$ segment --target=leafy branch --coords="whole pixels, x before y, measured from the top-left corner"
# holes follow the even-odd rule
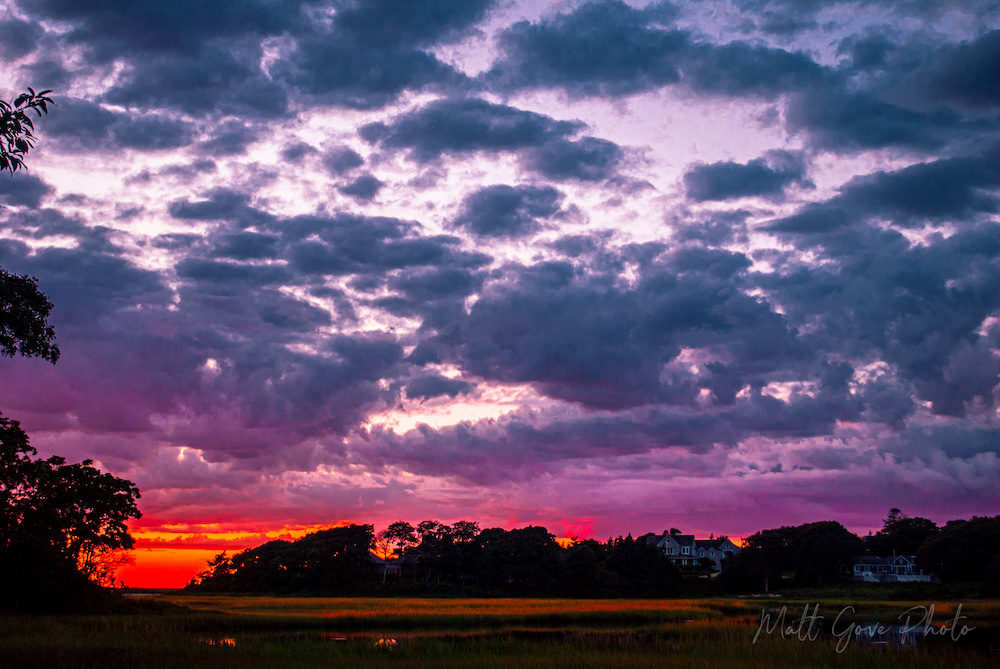
[[[35,138],[33,134],[34,126],[29,113],[32,109],[39,117],[48,113],[48,104],[55,104],[47,95],[51,90],[36,92],[30,86],[27,92],[20,95],[11,103],[0,99],[0,172],[7,170],[12,174],[22,168],[26,169],[23,158],[35,144]]]

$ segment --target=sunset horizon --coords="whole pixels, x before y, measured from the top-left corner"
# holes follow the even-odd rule
[[[49,299],[58,357],[0,356],[0,413],[23,427],[39,457],[84,462],[138,486],[141,517],[128,520],[136,564],[121,568],[116,581],[135,588],[182,588],[215,556],[346,524],[468,520],[505,530],[542,525],[557,538],[603,539],[681,528],[686,534],[743,537],[770,528],[833,520],[860,536],[880,530],[890,508],[937,523],[1000,513],[1000,6],[990,2],[719,0],[679,3],[639,0],[282,0],[91,3],[75,0],[0,0],[0,100],[49,89],[53,105],[38,114],[24,169],[0,173],[0,269],[32,278]]]

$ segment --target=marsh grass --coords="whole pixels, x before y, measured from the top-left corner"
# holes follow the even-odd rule
[[[181,667],[223,669],[230,667],[518,667],[548,669],[563,667],[740,667],[836,667],[865,669],[869,667],[994,667],[1000,665],[1000,650],[967,637],[959,642],[920,643],[916,649],[880,650],[853,645],[840,654],[829,637],[810,642],[764,634],[753,644],[762,608],[786,605],[790,622],[797,618],[807,600],[773,601],[726,599],[686,600],[428,599],[332,599],[207,596],[170,596],[161,600],[181,605],[163,610],[121,615],[0,618],[0,668]],[[859,620],[891,619],[910,606],[928,602],[865,602],[826,599],[819,604],[824,615],[853,604]],[[970,623],[994,632],[1000,627],[1000,601],[977,601],[962,604]],[[958,603],[935,603],[936,619],[944,622]]]

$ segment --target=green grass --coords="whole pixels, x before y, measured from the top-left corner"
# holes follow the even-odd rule
[[[1000,602],[992,600],[962,602],[969,624],[979,628],[957,642],[933,639],[908,650],[878,650],[854,644],[839,654],[829,634],[811,642],[765,634],[754,644],[762,608],[788,607],[788,623],[796,622],[807,600],[704,599],[694,600],[431,599],[293,598],[176,595],[160,597],[159,601],[175,605],[125,615],[0,617],[0,668],[32,668],[207,667],[479,667],[738,667],[745,669],[760,667],[991,667],[1000,664]],[[892,620],[909,606],[931,601],[871,601],[823,599],[820,613],[831,618],[846,604],[855,606],[857,621]],[[953,614],[958,602],[935,602],[935,621],[944,622]]]

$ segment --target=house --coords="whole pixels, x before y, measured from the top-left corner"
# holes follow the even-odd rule
[[[398,578],[405,576],[412,577],[415,581],[418,576],[426,577],[427,569],[420,567],[418,556],[413,554],[405,554],[401,557],[387,559],[379,556],[373,551],[369,550],[368,563],[365,569],[366,572],[381,575],[384,583],[388,575]]]
[[[647,535],[647,542],[656,544],[675,565],[693,567],[699,565],[702,558],[707,558],[713,562],[713,571],[717,572],[721,571],[723,560],[739,553],[740,549],[726,537],[703,539],[697,539],[692,535],[681,534],[679,530],[673,529],[660,535]]]
[[[933,581],[933,575],[925,574],[916,567],[914,556],[897,555],[890,557],[860,556],[856,558],[853,567],[853,580],[869,582],[929,582]]]

